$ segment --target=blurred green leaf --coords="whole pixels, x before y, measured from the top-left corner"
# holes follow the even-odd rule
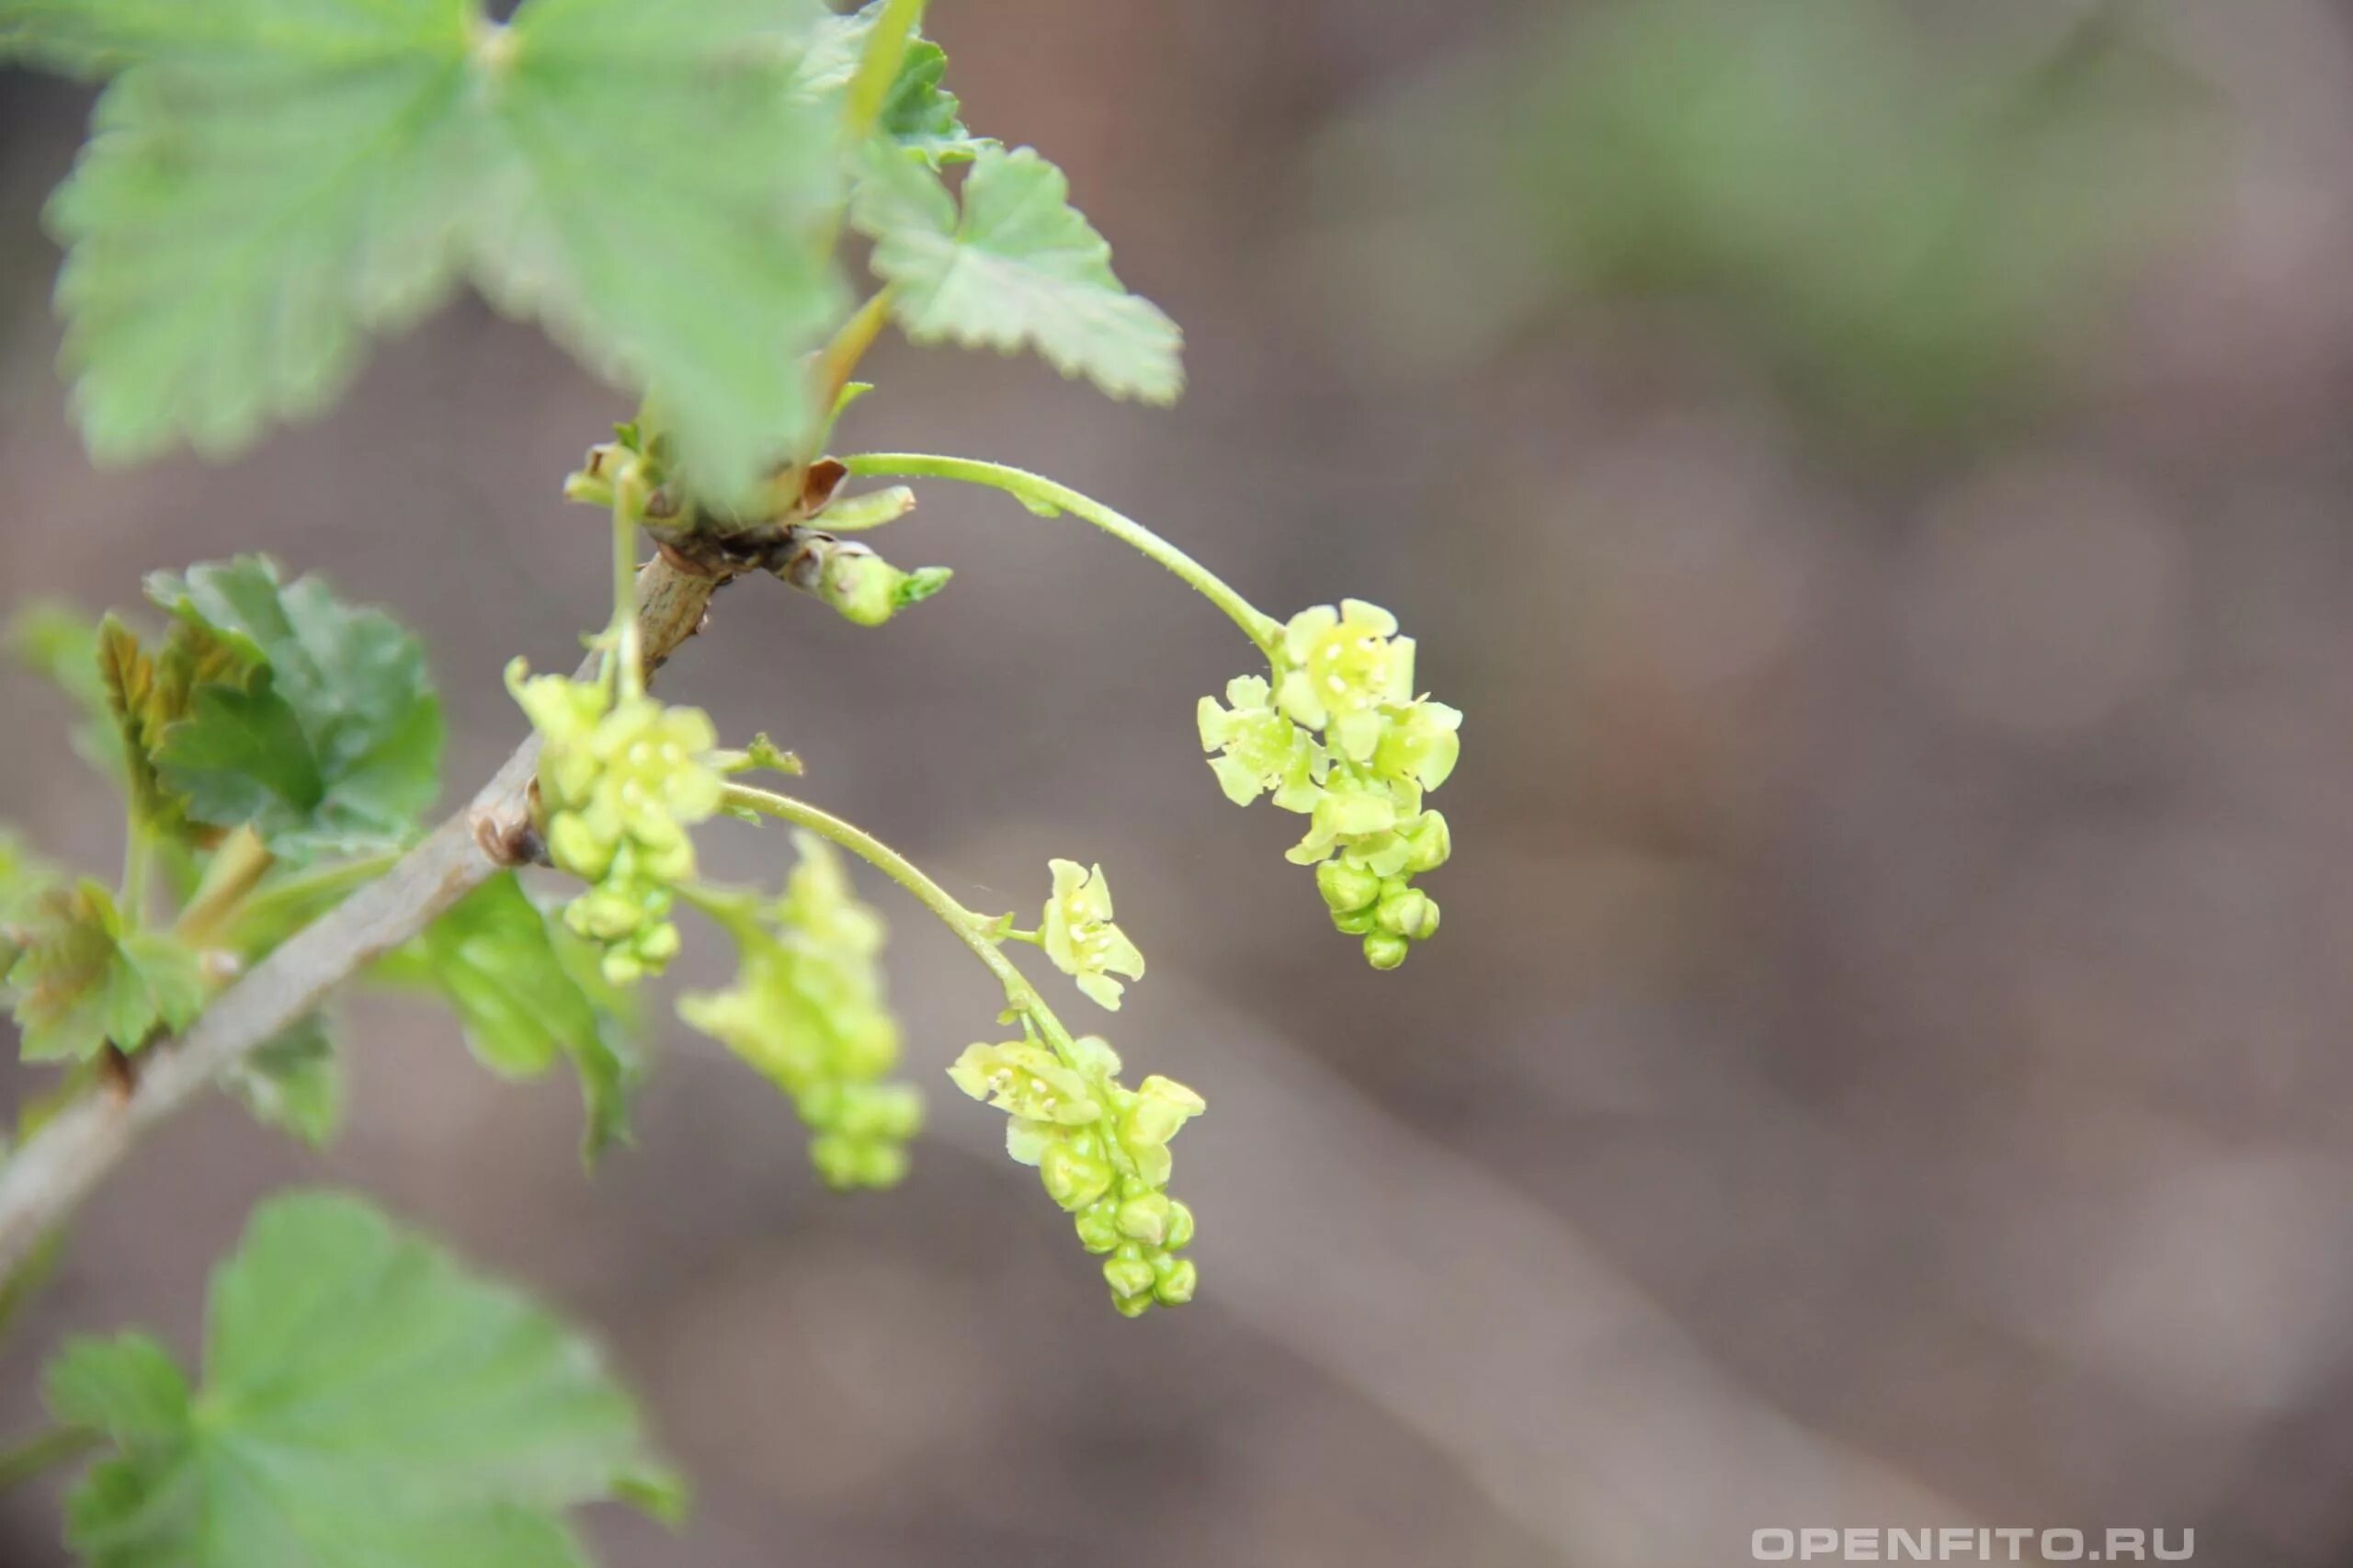
[[[442,994],[457,1012],[469,1047],[483,1064],[504,1077],[527,1078],[540,1075],[562,1055],[570,1057],[580,1078],[586,1112],[585,1153],[592,1159],[615,1142],[626,1142],[628,1100],[640,1074],[629,1051],[618,999],[594,975],[594,959],[576,963],[564,949],[570,934],[531,900],[513,872],[492,879],[433,923],[419,938],[378,962],[376,977],[396,984],[430,987]]]
[[[21,949],[6,980],[17,997],[14,1015],[21,1035],[21,1054],[26,1061],[87,1060],[109,1042],[125,1052],[136,1052],[158,1028],[175,1032],[191,1023],[203,1006],[205,990],[198,954],[166,934],[132,929],[105,888],[86,878],[71,890],[55,889],[42,894],[18,928]]]
[[[330,853],[358,853],[404,843],[435,796],[443,723],[417,639],[380,610],[346,606],[315,576],[286,584],[267,557],[245,557],[148,579],[151,598],[251,663],[244,683],[197,686],[185,712],[164,728],[155,761],[161,782],[186,798],[190,816],[223,828],[250,822],[278,858],[297,863]]]
[[[80,713],[71,732],[75,754],[110,780],[121,781],[125,765],[107,691],[98,665],[98,625],[64,605],[36,602],[18,612],[8,624],[8,640],[17,657],[27,666],[52,682],[73,700]]]
[[[1030,150],[988,147],[977,153],[963,184],[961,208],[919,151],[881,152],[871,158],[852,206],[854,222],[875,240],[872,270],[893,284],[892,313],[916,342],[946,340],[1010,352],[1030,346],[1067,376],[1086,375],[1108,395],[1166,403],[1182,392],[1181,331],[1156,305],[1126,290],[1111,269],[1109,245],[1067,201],[1067,183],[1060,170]]]
[[[188,1426],[190,1392],[186,1378],[163,1346],[146,1335],[125,1334],[110,1341],[79,1336],[69,1340],[44,1368],[44,1391],[51,1413],[62,1424],[96,1429],[119,1443],[172,1440]]]
[[[889,142],[921,152],[933,166],[967,161],[995,141],[972,136],[961,122],[960,100],[941,85],[948,62],[944,49],[918,36],[910,42],[898,74],[882,104],[876,129]],[[846,89],[854,77],[873,26],[886,0],[875,0],[853,13],[825,18],[816,28],[796,73],[795,90],[813,99],[824,99]]]
[[[142,0],[0,0],[0,48],[64,70],[118,74],[96,110],[94,137],[51,210],[69,255],[58,288],[82,428],[100,459],[140,460],[184,440],[212,453],[244,446],[271,420],[317,413],[348,383],[372,332],[402,328],[438,303],[465,272],[505,311],[535,317],[597,371],[652,390],[699,483],[720,494],[742,489],[816,416],[796,360],[821,337],[839,294],[805,236],[834,189],[833,152],[819,108],[788,89],[802,40],[823,14],[808,0],[705,0],[691,7],[649,7],[631,0],[528,0],[506,28],[485,22],[469,0],[239,0],[199,6]]]
[[[345,1107],[345,1079],[342,1059],[323,1017],[313,1013],[247,1055],[224,1079],[225,1086],[260,1120],[280,1128],[313,1147],[324,1146],[339,1131]]]
[[[341,1195],[306,1194],[275,1199],[257,1211],[238,1251],[212,1275],[202,1389],[192,1399],[163,1350],[144,1336],[74,1343],[49,1368],[49,1394],[57,1417],[107,1428],[118,1451],[92,1470],[69,1500],[69,1543],[97,1568],[383,1567],[394,1563],[454,1568],[574,1568],[587,1561],[561,1517],[577,1504],[617,1496],[667,1515],[680,1506],[676,1485],[649,1460],[635,1409],[588,1345],[517,1294],[473,1277],[431,1242],[398,1230],[369,1206]]]
[[[110,614],[99,624],[96,664],[108,710],[118,732],[120,772],[137,822],[160,835],[176,838],[188,831],[188,803],[186,788],[165,780],[160,772],[161,756],[169,728],[190,716],[200,693],[234,693],[235,687],[216,683],[244,680],[254,666],[250,650],[225,642],[199,623],[176,622],[160,649],[150,653],[119,619]],[[199,812],[200,820],[211,822],[244,820]]]

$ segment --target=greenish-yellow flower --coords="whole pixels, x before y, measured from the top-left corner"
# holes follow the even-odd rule
[[[1050,860],[1053,889],[1045,905],[1041,924],[1042,945],[1050,959],[1063,972],[1074,976],[1081,991],[1108,1010],[1118,1010],[1124,987],[1112,974],[1138,980],[1145,973],[1145,960],[1134,943],[1112,922],[1113,907],[1107,880],[1099,865],[1089,869],[1065,858]]]
[[[1300,723],[1324,732],[1332,748],[1353,763],[1371,760],[1383,730],[1382,705],[1409,703],[1413,699],[1414,640],[1396,636],[1397,621],[1390,612],[1365,601],[1345,598],[1338,609],[1319,605],[1297,613],[1285,627],[1281,646],[1281,678],[1276,693],[1281,709]]]
[[[1271,684],[1262,676],[1244,676],[1230,681],[1225,693],[1230,708],[1221,708],[1213,697],[1200,698],[1197,716],[1203,750],[1221,753],[1210,761],[1224,794],[1236,804],[1248,805],[1261,793],[1271,791],[1275,804],[1289,811],[1310,810],[1324,769],[1324,754],[1311,733],[1273,704]]]

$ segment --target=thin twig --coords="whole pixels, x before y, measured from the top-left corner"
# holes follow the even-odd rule
[[[537,767],[537,735],[525,741],[468,806],[441,824],[393,867],[282,944],[212,1003],[181,1040],[141,1052],[138,1077],[127,1092],[102,1086],[54,1116],[0,1166],[0,1280],[7,1278],[128,1153],[146,1130],[185,1106],[223,1073],[315,1008],[330,993],[379,956],[412,938],[459,899],[514,861],[512,848],[529,822],[528,790]],[[680,571],[665,556],[647,563],[638,576],[639,625],[648,667],[656,665],[699,629],[712,593],[726,577]],[[592,674],[599,660],[593,656],[582,675]]]

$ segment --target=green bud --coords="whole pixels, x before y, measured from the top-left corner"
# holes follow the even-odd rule
[[[1134,1240],[1158,1245],[1164,1242],[1170,1218],[1170,1200],[1162,1193],[1154,1192],[1144,1196],[1128,1199],[1120,1205],[1118,1213],[1118,1226],[1122,1235]]]
[[[553,815],[548,823],[547,842],[551,860],[560,869],[592,882],[601,880],[613,858],[616,844],[595,834],[585,820],[576,812],[563,812]]]
[[[1346,914],[1335,914],[1332,920],[1336,929],[1346,935],[1363,936],[1374,930],[1377,923],[1377,911],[1370,906]]]
[[[1139,1317],[1151,1310],[1155,1303],[1154,1297],[1149,1294],[1139,1294],[1131,1296],[1121,1296],[1115,1293],[1113,1298],[1114,1307],[1122,1316],[1131,1319]]]
[[[1373,904],[1381,892],[1381,879],[1369,870],[1334,858],[1317,866],[1316,876],[1317,887],[1328,907],[1337,915],[1362,910]]]
[[[666,922],[649,926],[642,930],[634,945],[636,955],[650,967],[657,969],[666,964],[680,950],[681,939],[677,926]]]
[[[1152,1260],[1154,1276],[1154,1295],[1162,1303],[1172,1306],[1185,1304],[1193,1299],[1198,1281],[1197,1267],[1191,1260],[1173,1257],[1164,1251]]]
[[[1123,1298],[1143,1295],[1152,1290],[1155,1282],[1154,1270],[1137,1244],[1131,1242],[1122,1245],[1102,1267],[1103,1277],[1116,1296]]]
[[[1080,1153],[1069,1141],[1056,1140],[1044,1150],[1039,1165],[1041,1180],[1050,1196],[1065,1210],[1074,1211],[1086,1209],[1105,1194],[1112,1184],[1113,1171],[1107,1161]]]
[[[1425,939],[1435,934],[1440,922],[1438,903],[1418,889],[1406,888],[1382,898],[1378,910],[1378,921],[1381,930],[1415,940]]]
[[[904,1178],[909,1166],[909,1160],[903,1143],[877,1138],[863,1144],[858,1172],[858,1185],[870,1188],[883,1188],[897,1186]]]
[[[1169,1252],[1180,1251],[1190,1244],[1195,1233],[1195,1219],[1188,1206],[1180,1201],[1172,1199],[1169,1203],[1169,1211],[1165,1236],[1163,1244]]]
[[[608,885],[600,885],[574,899],[565,911],[566,922],[577,934],[605,942],[616,941],[634,931],[645,917],[642,906],[622,892]]]
[[[1074,1226],[1083,1246],[1091,1254],[1109,1253],[1121,1244],[1123,1239],[1118,1226],[1117,1215],[1120,1205],[1116,1199],[1102,1197],[1075,1214]]]
[[[1404,963],[1412,945],[1406,937],[1385,931],[1376,930],[1363,938],[1363,950],[1368,962],[1377,971],[1392,971]]]

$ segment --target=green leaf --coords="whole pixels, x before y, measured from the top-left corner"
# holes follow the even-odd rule
[[[571,1058],[579,1075],[587,1114],[585,1153],[592,1159],[614,1142],[626,1142],[628,1098],[642,1073],[627,1047],[626,1029],[608,988],[594,978],[594,960],[565,950],[577,941],[531,899],[511,871],[492,879],[433,923],[417,939],[378,963],[377,977],[394,983],[433,987],[457,1010],[468,1045],[482,1064],[506,1078],[529,1078],[544,1074],[561,1054]]]
[[[184,792],[160,777],[159,757],[168,728],[188,715],[200,689],[231,690],[210,683],[243,681],[254,666],[249,649],[223,642],[200,624],[176,622],[161,648],[151,653],[121,621],[109,614],[98,626],[95,669],[118,735],[121,776],[137,822],[166,838],[188,836],[188,825]]]
[[[317,414],[358,370],[370,334],[407,326],[469,275],[502,310],[536,318],[595,370],[652,391],[699,483],[720,494],[743,490],[816,418],[797,358],[821,340],[840,294],[812,238],[836,187],[833,148],[814,105],[789,90],[802,39],[822,15],[809,0],[710,0],[662,8],[626,0],[527,0],[508,27],[486,22],[470,0],[229,0],[188,6],[149,0],[0,0],[0,44],[66,70],[119,71],[95,112],[96,133],[50,212],[69,254],[58,289],[82,428],[98,458],[136,460],[184,441],[216,454],[247,445],[270,420]]]
[[[251,822],[276,856],[297,864],[329,853],[358,853],[396,846],[409,838],[435,794],[443,726],[418,640],[381,611],[346,606],[314,575],[287,585],[267,557],[244,558],[149,577],[149,597],[209,638],[241,653],[256,665],[243,685],[198,685],[185,712],[164,729],[155,764],[163,784],[186,797],[190,816],[223,828]]]
[[[80,712],[70,734],[76,755],[112,781],[123,779],[124,762],[107,689],[98,668],[99,627],[85,616],[61,604],[35,603],[19,611],[9,623],[7,634],[13,653],[28,668],[49,679],[71,699]]]
[[[26,923],[31,919],[61,878],[55,868],[24,847],[13,832],[0,827],[0,996],[7,994],[12,972],[32,936]]]
[[[224,1080],[225,1086],[260,1120],[280,1128],[314,1148],[325,1145],[340,1129],[345,1107],[345,1080],[342,1060],[321,1016],[313,1013],[248,1055]]]
[[[875,239],[872,269],[894,285],[892,313],[916,342],[948,340],[1009,352],[1032,346],[1066,376],[1086,375],[1108,395],[1173,403],[1182,391],[1181,331],[1159,308],[1125,290],[1110,268],[1108,244],[1067,201],[1067,184],[1060,170],[1026,147],[1008,153],[994,147],[979,151],[962,187],[961,208],[917,152],[872,156],[853,204],[854,222]]]
[[[165,934],[128,930],[108,892],[95,881],[84,880],[75,889],[45,893],[21,933],[22,950],[8,978],[17,994],[15,1014],[24,1060],[89,1059],[109,1041],[124,1052],[135,1052],[158,1030],[176,1032],[190,1024],[202,1007],[206,991],[198,954]]]
[[[97,1568],[575,1568],[587,1561],[563,1523],[563,1509],[612,1496],[670,1514],[680,1505],[676,1485],[648,1459],[635,1408],[586,1343],[514,1291],[476,1278],[430,1241],[399,1230],[364,1202],[334,1194],[306,1194],[275,1199],[257,1211],[237,1253],[212,1273],[201,1392],[175,1403],[163,1353],[144,1338],[74,1345],[51,1368],[48,1386],[56,1415],[107,1426],[120,1449],[87,1475],[69,1502],[69,1543]]]
[[[917,36],[909,42],[898,74],[883,100],[876,131],[893,143],[920,151],[933,166],[970,161],[982,148],[997,145],[993,140],[972,137],[961,123],[959,99],[941,86],[948,61],[941,46]],[[795,74],[794,90],[813,100],[826,100],[828,112],[835,112],[835,99],[852,83],[885,0],[875,0],[851,15],[824,17],[813,33]]]
[[[184,1429],[188,1420],[189,1389],[184,1375],[160,1343],[144,1335],[127,1334],[109,1341],[80,1336],[68,1340],[44,1369],[44,1393],[52,1414],[62,1424],[94,1428],[122,1443],[173,1439]]]

